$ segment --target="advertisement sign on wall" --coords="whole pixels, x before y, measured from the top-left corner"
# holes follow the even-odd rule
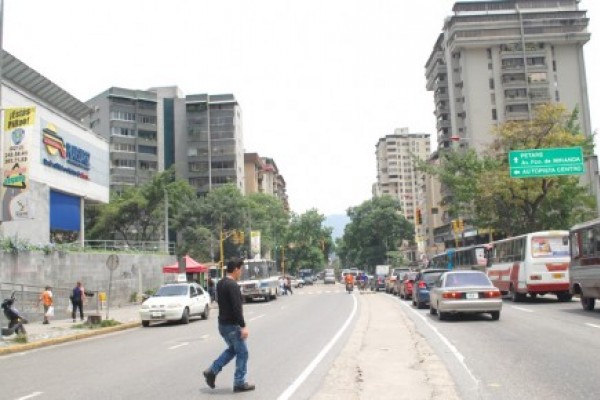
[[[261,232],[259,231],[251,231],[251,253],[254,258],[260,259],[261,257]]]
[[[29,158],[30,146],[36,111],[35,107],[20,107],[5,110],[5,117],[3,129],[3,166],[2,189],[2,221],[9,221],[33,218],[27,191],[29,184]]]
[[[89,180],[90,178],[88,171],[90,170],[91,156],[90,152],[81,144],[75,143],[74,138],[69,135],[65,132],[61,132],[55,125],[40,118],[41,131],[41,137],[43,149],[41,153],[42,161],[44,165],[84,180]]]

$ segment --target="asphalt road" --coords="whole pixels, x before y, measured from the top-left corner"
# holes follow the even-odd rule
[[[0,363],[0,374],[3,378],[0,387],[0,399],[87,399],[171,399],[232,398],[234,363],[230,363],[217,378],[217,386],[214,390],[207,387],[201,373],[226,346],[217,332],[216,311],[207,321],[195,320],[188,325],[170,324],[154,325],[148,328],[137,328],[117,333],[3,357]],[[245,316],[249,329],[249,380],[257,385],[257,391],[235,395],[246,399],[308,399],[320,386],[333,361],[344,345],[353,327],[356,304],[355,298],[344,293],[340,284],[334,287],[318,285],[294,290],[295,295],[282,297],[268,303],[251,303],[245,305]],[[332,343],[332,338],[336,336],[340,339]]]
[[[600,346],[600,311],[584,312],[576,299],[567,303],[558,303],[552,295],[521,303],[504,300],[500,321],[491,321],[489,316],[483,315],[457,317],[447,321],[440,321],[427,310],[417,310],[408,303],[398,299],[404,312],[415,322],[419,333],[423,335],[444,361],[458,386],[462,398],[466,400],[475,399],[572,399],[586,399],[597,398],[600,391],[600,381],[596,374],[600,366],[597,350]]]

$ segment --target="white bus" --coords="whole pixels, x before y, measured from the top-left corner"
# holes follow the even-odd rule
[[[600,299],[600,218],[573,226],[570,231],[571,255],[572,258],[569,269],[570,290],[572,294],[579,295],[581,304],[584,310],[591,311],[595,308],[596,299]]]
[[[243,300],[250,301],[261,297],[265,302],[276,299],[279,293],[279,281],[274,261],[270,260],[255,259],[245,260],[242,270],[242,274],[238,283],[241,289]]]
[[[536,232],[496,241],[489,244],[487,267],[488,276],[495,286],[505,294],[509,294],[512,300],[516,302],[524,300],[528,294],[532,298],[549,293],[556,294],[559,301],[571,301],[572,295],[569,291],[569,273],[568,268],[570,260],[569,243],[569,231],[560,231]]]

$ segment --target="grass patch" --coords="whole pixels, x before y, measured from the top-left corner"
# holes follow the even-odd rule
[[[89,324],[85,323],[77,324],[72,326],[73,329],[90,329],[88,330],[97,329],[111,327],[121,325],[121,322],[111,319],[107,319],[109,320],[102,320],[100,324]]]
[[[17,334],[14,340],[15,343],[27,343],[28,341],[27,335],[25,334],[19,333],[21,334]]]

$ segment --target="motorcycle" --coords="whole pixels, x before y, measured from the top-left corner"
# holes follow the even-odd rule
[[[15,300],[15,293],[13,292],[10,298],[4,300],[1,305],[4,314],[9,321],[9,325],[8,328],[2,328],[2,335],[8,336],[14,333],[26,335],[26,331],[23,325],[28,322],[26,318],[14,307]]]
[[[352,283],[346,283],[346,289],[349,295],[350,294],[351,294],[353,290],[354,286]]]

